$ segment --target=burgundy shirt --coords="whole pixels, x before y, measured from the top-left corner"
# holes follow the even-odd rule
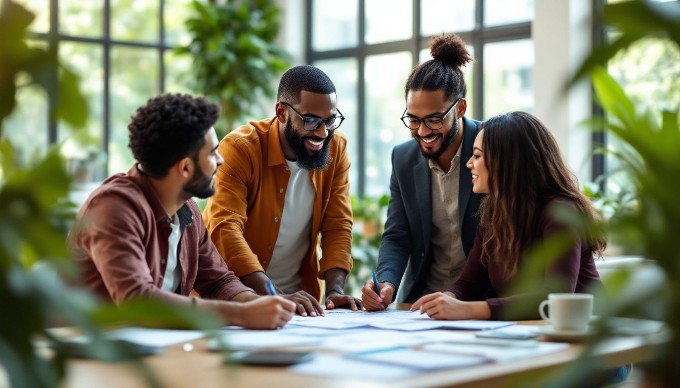
[[[75,260],[79,266],[82,282],[100,296],[118,304],[132,297],[143,296],[178,303],[190,303],[189,293],[193,289],[204,298],[230,300],[239,293],[252,290],[244,286],[235,274],[229,270],[217,252],[207,233],[197,204],[190,199],[176,212],[180,222],[181,237],[178,247],[178,265],[181,269],[181,283],[175,293],[162,290],[161,286],[166,268],[169,245],[168,238],[171,232],[170,219],[161,205],[148,179],[134,166],[125,174],[116,174],[107,179],[90,196],[81,209],[68,239]]]
[[[582,293],[592,291],[592,287],[602,287],[594,261],[592,249],[584,238],[578,238],[565,254],[550,263],[543,266],[541,279],[533,279],[534,285],[541,288],[525,294],[508,295],[512,281],[516,278],[507,279],[500,270],[487,260],[488,266],[482,265],[481,244],[483,236],[481,232],[476,235],[475,242],[459,279],[447,291],[453,292],[458,299],[465,301],[486,301],[489,305],[491,312],[490,320],[509,319],[505,312],[513,314],[511,319],[539,319],[538,308],[540,301],[547,298],[549,292],[561,292]],[[540,229],[543,235],[536,241],[539,243],[560,232],[566,231],[578,233],[551,217],[551,205],[557,203],[575,208],[573,204],[565,200],[552,200],[541,214]],[[519,272],[530,264],[519,262]]]

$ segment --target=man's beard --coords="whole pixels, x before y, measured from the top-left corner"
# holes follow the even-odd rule
[[[185,184],[183,191],[187,194],[188,198],[195,197],[199,198],[204,199],[211,197],[215,193],[215,189],[212,180],[212,175],[210,176],[204,175],[201,170],[199,162],[195,161],[196,168],[193,176],[191,180]]]
[[[310,154],[304,143],[304,137],[297,135],[292,127],[291,121],[289,119],[284,128],[284,135],[288,144],[293,150],[296,156],[298,165],[302,168],[309,170],[323,170],[330,164],[329,145],[334,133],[330,131],[328,135],[324,140],[324,143],[321,149]],[[321,140],[321,138],[313,135],[305,136],[314,140]]]
[[[448,148],[454,141],[458,132],[458,125],[457,120],[454,119],[453,124],[451,128],[448,132],[443,139],[440,147],[437,151],[429,153],[423,150],[421,145],[421,152],[423,156],[427,159],[435,160],[439,158]],[[412,136],[418,143],[420,145],[419,137],[415,132]]]

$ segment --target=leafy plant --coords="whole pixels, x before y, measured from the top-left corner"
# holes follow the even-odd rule
[[[32,48],[28,46],[25,40],[27,28],[34,19],[34,15],[21,6],[11,1],[3,1],[0,11],[0,41],[0,95],[0,139],[2,135],[2,122],[11,114],[16,104],[16,94],[19,89],[34,86],[42,88],[46,93],[50,102],[55,108],[56,119],[62,120],[75,127],[83,127],[86,121],[88,113],[87,104],[84,97],[78,88],[78,77],[72,72],[58,63],[56,52],[38,48]]]
[[[617,219],[634,210],[637,206],[636,196],[630,184],[621,185],[617,183],[609,184],[605,187],[602,187],[600,182],[608,181],[614,174],[610,173],[605,173],[594,182],[585,184],[582,191],[591,201],[594,207],[604,219],[609,222],[616,223]],[[609,256],[630,255],[641,255],[640,250],[630,246],[626,246],[626,236],[610,235],[607,244],[605,255]],[[624,174],[625,170],[620,172]]]
[[[102,328],[113,323],[130,323],[192,327],[208,330],[220,328],[220,321],[210,314],[191,309],[165,305],[158,302],[139,300],[126,303],[120,307],[99,303],[88,291],[65,286],[58,273],[66,277],[75,273],[65,242],[66,233],[73,218],[73,210],[66,201],[71,181],[62,158],[54,148],[28,165],[21,164],[11,143],[3,137],[3,120],[8,117],[16,106],[16,93],[20,88],[32,86],[43,89],[48,97],[56,118],[80,128],[87,122],[87,105],[78,87],[78,76],[60,65],[53,51],[28,47],[25,40],[27,28],[35,17],[23,7],[11,1],[3,1],[0,11],[0,126],[0,367],[6,369],[11,387],[55,387],[64,375],[67,355],[63,341],[47,329],[47,324],[58,319],[59,323],[74,326],[84,335],[92,339],[91,345],[85,349],[90,357],[108,360],[129,360],[135,358],[124,346],[106,340]],[[55,350],[47,356],[36,351],[34,341],[45,338]],[[141,363],[135,363],[151,384],[155,384],[153,377]]]
[[[352,194],[351,200],[354,224],[352,240],[352,248],[353,266],[351,275],[347,278],[348,286],[348,293],[355,295],[360,295],[360,290],[363,285],[364,280],[369,278],[372,271],[376,269],[378,260],[378,252],[383,232],[385,212],[389,202],[389,195],[384,195],[377,198],[365,196],[361,198]]]
[[[638,114],[633,104],[626,96],[621,88],[602,68],[593,70],[593,81],[598,98],[604,109],[610,116],[607,126],[608,131],[623,140],[632,147],[631,151],[620,155],[635,186],[635,192],[638,206],[631,211],[618,216],[609,223],[609,230],[613,235],[625,237],[617,239],[632,249],[638,249],[645,257],[654,261],[667,275],[668,282],[658,294],[652,295],[639,294],[628,301],[631,305],[644,304],[648,298],[663,298],[666,311],[661,312],[672,332],[672,339],[667,350],[677,349],[680,344],[680,282],[677,276],[680,272],[680,251],[677,246],[677,238],[680,234],[680,204],[677,200],[680,195],[680,185],[677,180],[680,174],[680,135],[678,110],[662,112],[662,119],[660,123],[649,114]],[[664,380],[680,382],[680,375],[677,368],[668,368],[674,365],[664,365],[658,372],[664,371]],[[674,363],[672,354],[667,353],[652,364]]]
[[[626,145],[613,155],[622,162],[623,168],[633,185],[634,205],[621,211],[606,224],[608,232],[628,248],[640,252],[646,258],[654,261],[666,276],[666,281],[649,284],[626,284],[631,274],[621,273],[617,283],[636,290],[611,299],[616,302],[610,313],[635,313],[652,318],[660,317],[667,323],[670,330],[670,338],[653,360],[645,365],[646,375],[650,383],[662,386],[677,386],[680,382],[680,370],[675,353],[680,346],[680,252],[676,240],[680,233],[680,181],[680,124],[678,107],[641,112],[611,76],[599,64],[604,63],[637,41],[650,37],[665,39],[673,43],[676,49],[680,49],[680,6],[677,2],[662,4],[644,1],[630,1],[606,5],[603,16],[606,24],[617,29],[620,34],[613,40],[594,50],[575,78],[591,75],[597,98],[607,117],[602,127]],[[670,106],[666,102],[675,100],[680,90],[674,89],[667,98],[656,102],[656,106]],[[650,301],[661,302],[657,311],[646,311]]]
[[[628,187],[623,187],[619,186],[602,188],[598,182],[603,180],[610,174],[606,174],[601,177],[592,183],[585,184],[582,190],[583,194],[590,198],[594,206],[604,218],[608,220],[633,208],[636,206],[635,195]]]
[[[643,1],[628,1],[604,5],[604,22],[618,31],[615,39],[595,48],[575,77],[568,82],[570,86],[586,76],[591,78],[596,97],[606,117],[590,120],[596,130],[605,131],[618,139],[621,147],[601,149],[620,161],[622,165],[615,174],[624,174],[629,186],[615,192],[596,190],[586,187],[584,191],[606,215],[602,222],[589,223],[573,212],[564,211],[555,215],[563,221],[596,234],[606,233],[611,241],[621,244],[628,252],[634,252],[654,263],[661,270],[645,271],[650,267],[627,267],[616,271],[605,279],[606,295],[598,293],[596,311],[601,317],[597,335],[587,344],[581,357],[565,369],[550,385],[560,387],[605,385],[610,366],[596,356],[599,343],[612,335],[613,320],[607,318],[620,316],[665,320],[670,332],[669,341],[661,345],[650,361],[642,365],[649,386],[680,386],[680,368],[676,354],[680,344],[680,252],[676,240],[680,233],[680,157],[680,118],[677,105],[671,109],[659,108],[671,106],[668,101],[676,101],[680,90],[668,89],[671,95],[654,102],[654,108],[644,111],[629,98],[621,87],[601,65],[636,42],[651,37],[671,41],[675,49],[680,48],[680,4]],[[556,235],[549,240],[532,248],[527,255],[527,267],[523,268],[514,284],[516,293],[529,292],[543,286],[536,283],[545,268],[573,243],[569,235]]]
[[[194,64],[191,70],[197,91],[218,100],[221,106],[227,132],[231,131],[235,125],[251,116],[254,104],[265,96],[271,97],[274,93],[273,86],[277,78],[288,66],[286,52],[274,44],[280,28],[277,18],[279,11],[273,0],[207,0],[194,0],[190,3],[194,14],[185,22],[192,40],[189,46],[177,49],[178,53],[192,56]]]

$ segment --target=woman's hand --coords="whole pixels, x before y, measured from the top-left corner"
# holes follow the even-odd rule
[[[440,320],[486,319],[490,319],[490,311],[487,302],[466,302],[456,299],[452,293],[448,292],[439,292],[426,295],[417,300],[411,307],[411,311],[415,311],[419,310],[421,314],[427,314],[430,318]]]

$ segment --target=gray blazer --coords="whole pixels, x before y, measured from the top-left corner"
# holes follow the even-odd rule
[[[427,277],[433,260],[431,247],[432,211],[432,197],[430,169],[426,158],[421,155],[418,143],[413,139],[394,147],[392,154],[392,173],[390,181],[391,196],[388,208],[385,229],[380,246],[377,272],[378,280],[391,282],[400,288],[398,302],[413,302],[423,295]],[[471,156],[473,144],[478,131],[479,122],[463,117],[464,136],[461,147],[459,197],[459,219],[462,243],[466,256],[472,247],[478,224],[478,209],[482,195],[472,193],[471,172],[465,165]]]

